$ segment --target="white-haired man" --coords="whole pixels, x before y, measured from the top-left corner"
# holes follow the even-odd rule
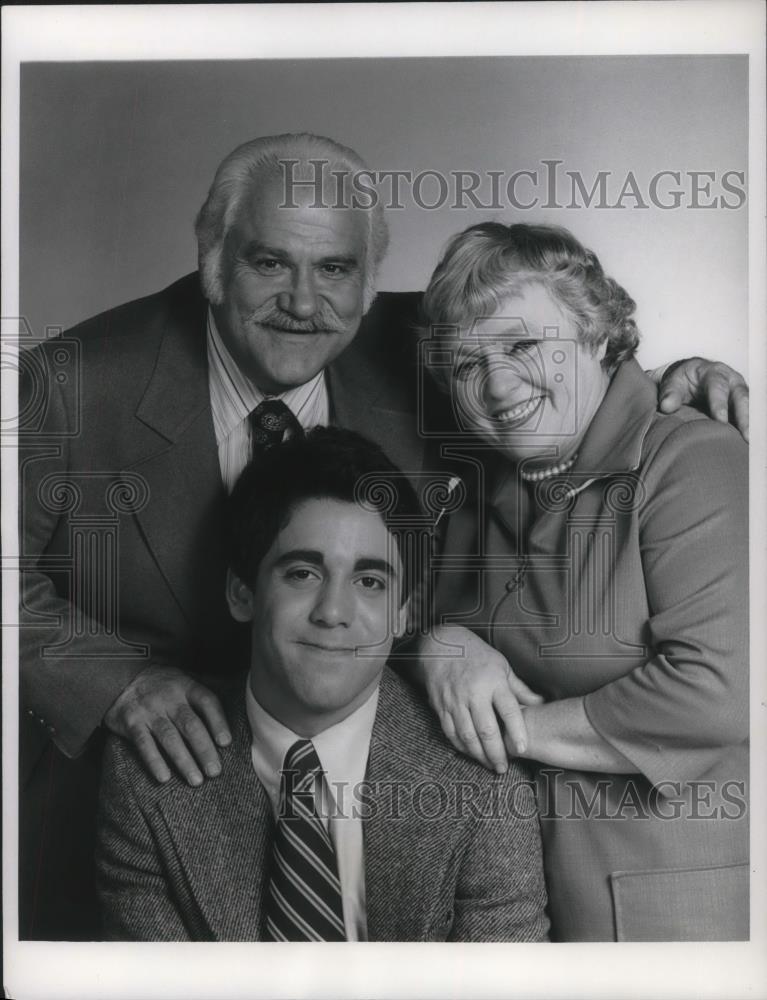
[[[357,154],[329,139],[303,134],[260,138],[236,148],[221,164],[197,221],[200,270],[162,291],[88,320],[64,335],[79,355],[79,381],[39,380],[22,387],[22,414],[33,395],[46,417],[23,451],[21,470],[23,537],[22,675],[21,937],[77,939],[94,935],[91,881],[95,802],[102,724],[132,742],[155,779],[165,782],[175,768],[192,786],[220,773],[219,748],[231,740],[226,717],[210,685],[240,664],[245,644],[227,614],[220,534],[221,505],[259,439],[329,422],[346,427],[378,441],[401,468],[416,474],[428,465],[427,444],[419,434],[412,330],[419,294],[380,295],[372,306],[376,274],[389,242],[382,207],[354,207],[338,199],[339,178],[367,171]],[[717,384],[723,369],[697,361],[677,370],[668,391],[680,397],[687,382]],[[44,344],[33,372],[54,372],[57,339]],[[731,388],[726,384],[711,406],[725,405]]]

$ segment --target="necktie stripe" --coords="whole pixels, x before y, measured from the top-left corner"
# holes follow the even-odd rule
[[[308,940],[305,934],[299,935],[293,922],[289,916],[285,914],[274,897],[270,894],[269,901],[270,913],[267,918],[266,931],[266,937],[274,940],[285,941]],[[272,927],[277,933],[272,933]]]
[[[273,917],[267,917],[267,928],[273,939],[279,941],[286,941],[288,940],[274,922]]]
[[[311,817],[311,821],[306,820],[303,809],[294,807],[294,815],[292,819],[286,819],[281,833],[284,840],[292,830],[292,841],[300,840],[308,852],[314,855],[323,866],[332,872],[336,871],[335,853],[333,847],[319,821],[316,817]]]
[[[287,843],[283,842],[275,846],[275,852],[279,850],[284,866],[289,868],[320,897],[325,900],[329,897],[340,892],[340,886],[334,874],[325,870],[308,859],[304,853],[300,853]]]
[[[316,845],[314,849],[319,852],[324,850],[332,853],[333,848],[328,834],[316,813],[309,810],[303,802],[295,798],[292,804],[294,817],[303,821],[307,824],[307,839],[313,832],[316,836]],[[286,816],[286,820],[289,824],[292,820]]]
[[[300,796],[301,800],[306,800],[313,804],[315,800],[315,785],[317,777],[314,772],[310,772],[294,783],[293,790],[293,797]]]
[[[287,785],[283,788],[280,800],[281,815],[288,823],[298,818],[306,822],[308,826],[316,830],[317,834],[329,851],[333,850],[329,835],[317,811],[317,798],[314,787],[317,780],[322,780],[322,772],[310,771],[307,775],[294,782],[289,803],[286,799]],[[286,772],[294,777],[295,771]]]
[[[285,766],[284,770],[299,770],[298,766],[302,761],[310,756],[314,751],[311,744],[308,740],[305,746],[298,744],[294,745],[298,748],[293,752],[289,751],[285,759]]]
[[[323,894],[327,889],[328,883],[311,865],[307,865],[303,858],[287,855],[279,847],[275,847],[275,862],[277,866],[289,878],[295,875],[295,883],[299,888],[306,886],[307,894],[311,895],[314,900],[324,904]]]
[[[329,923],[335,926],[340,933],[344,932],[343,924],[332,910],[317,893],[309,882],[302,877],[297,870],[287,865],[279,852],[275,850],[275,856],[279,868],[287,880],[291,882],[300,895],[306,899]]]
[[[340,892],[341,888],[335,872],[321,859],[307,848],[289,829],[285,829],[285,841],[280,845],[280,849],[284,848],[291,849],[300,856],[317,871],[319,875],[325,879],[331,889]]]
[[[315,935],[309,939],[325,940],[343,940],[345,936],[343,924],[338,918],[334,923],[328,920],[324,914],[311,905],[301,890],[289,882],[282,882],[274,885],[274,896],[284,916],[296,925],[304,935]]]
[[[281,909],[293,919],[297,915],[316,933],[323,939],[327,937],[330,930],[326,916],[314,906],[311,900],[303,891],[300,885],[296,885],[280,870],[274,870],[272,887],[275,898],[279,901]]]
[[[302,933],[305,939],[309,940],[320,941],[328,939],[322,936],[319,931],[306,921],[298,911],[297,912],[278,887],[273,884],[271,889],[272,899],[276,904],[278,909],[289,922],[289,926],[292,925]]]
[[[267,897],[265,933],[268,939],[286,941],[335,941],[346,940],[341,890],[333,844],[317,813],[314,790],[317,777],[322,780],[322,769],[313,744],[308,740],[298,740],[285,755],[281,785],[280,812],[275,833],[272,868]]]

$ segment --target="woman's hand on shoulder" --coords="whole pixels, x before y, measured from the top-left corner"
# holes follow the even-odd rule
[[[504,656],[471,631],[460,626],[441,626],[434,628],[430,635],[422,638],[419,645],[420,661],[418,676],[424,685],[431,705],[438,717],[446,737],[456,749],[499,773],[506,773],[509,753],[513,756],[523,753],[527,744],[527,734],[521,707],[540,704],[544,700],[516,676]]]

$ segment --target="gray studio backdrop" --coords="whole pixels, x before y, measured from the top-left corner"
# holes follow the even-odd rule
[[[745,370],[747,362],[747,56],[664,57],[539,57],[24,64],[21,81],[21,305],[35,335],[43,336],[47,327],[64,327],[120,302],[159,289],[195,267],[194,218],[219,160],[236,145],[259,134],[303,130],[327,134],[357,149],[376,170],[437,171],[448,179],[447,195],[433,176],[422,178],[418,205],[406,185],[400,209],[391,211],[392,248],[381,277],[382,290],[422,289],[447,236],[483,218],[563,224],[599,253],[605,267],[636,299],[644,340],[640,358],[649,366],[690,353],[711,354]],[[483,182],[474,192],[484,209],[457,193],[454,171],[476,172]],[[532,208],[516,208],[507,200],[507,179],[517,171],[531,171],[516,182],[515,197]],[[496,207],[489,171],[499,174],[501,206]],[[585,198],[571,175],[579,175]]]

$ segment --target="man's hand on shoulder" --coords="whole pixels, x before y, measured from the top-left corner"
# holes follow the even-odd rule
[[[659,381],[659,408],[666,413],[675,412],[682,405],[694,406],[720,422],[732,422],[747,441],[749,432],[748,387],[742,375],[724,363],[709,361],[696,357],[678,361],[668,366]]]
[[[142,671],[118,697],[104,717],[104,723],[112,731],[133,744],[150,773],[159,782],[167,782],[172,776],[163,752],[187,783],[194,786],[202,784],[205,776],[214,777],[220,773],[221,766],[215,743],[222,747],[231,743],[231,736],[220,701],[210,690],[177,668],[169,666],[152,666]]]

